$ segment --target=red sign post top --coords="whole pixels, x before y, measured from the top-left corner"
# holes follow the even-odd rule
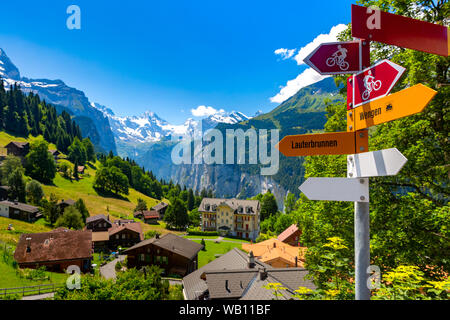
[[[355,108],[361,105],[383,97],[389,94],[406,69],[388,60],[383,60],[374,65],[353,76],[352,86],[353,94],[353,103],[352,107]]]
[[[323,75],[345,74],[358,72],[362,70],[361,61],[361,46],[359,41],[353,41],[349,42],[342,42],[324,43],[320,45],[307,57],[303,61],[319,73]]]
[[[357,38],[364,39],[415,50],[445,56],[449,56],[450,46],[449,32],[447,27],[427,22],[385,12],[379,10],[356,5],[352,5],[352,36]]]

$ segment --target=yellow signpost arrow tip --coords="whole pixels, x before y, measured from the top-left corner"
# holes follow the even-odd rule
[[[352,110],[348,110],[348,119],[353,120],[354,126],[352,130],[361,130],[380,124],[395,120],[415,114],[419,113],[425,109],[425,108],[438,92],[421,84],[418,84],[414,86],[401,91],[363,105]]]

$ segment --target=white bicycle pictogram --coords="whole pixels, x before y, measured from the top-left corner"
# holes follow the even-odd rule
[[[336,65],[343,71],[347,71],[349,67],[349,63],[344,59],[347,57],[347,49],[343,48],[340,44],[337,51],[330,57],[326,60],[326,62],[327,66],[332,67]]]
[[[371,71],[369,71],[368,75],[365,76],[363,80],[366,90],[363,92],[362,97],[363,100],[368,100],[372,91],[377,91],[381,88],[382,84],[381,80],[375,80],[375,77],[373,77]]]

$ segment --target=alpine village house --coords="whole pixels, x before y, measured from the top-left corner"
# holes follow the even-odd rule
[[[248,239],[253,241],[258,237],[260,229],[260,202],[257,200],[220,199],[212,198],[204,198],[201,203],[198,210],[201,215],[201,225],[202,231],[217,231],[221,236],[231,235],[238,238]]]

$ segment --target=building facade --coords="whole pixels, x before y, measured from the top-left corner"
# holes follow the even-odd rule
[[[201,213],[201,220],[202,231],[216,231],[225,236],[230,235],[238,238],[254,240],[258,237],[260,228],[260,204],[258,200],[219,199],[213,198],[204,198],[201,203],[198,211]]]

